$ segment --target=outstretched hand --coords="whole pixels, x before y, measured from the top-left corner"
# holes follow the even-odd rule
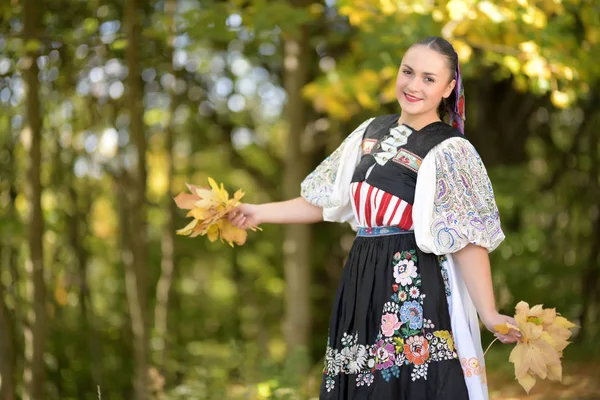
[[[258,212],[259,206],[252,204],[243,203],[238,206],[229,212],[227,217],[232,225],[238,228],[245,229],[249,229],[251,226],[256,227],[261,223],[258,216]]]

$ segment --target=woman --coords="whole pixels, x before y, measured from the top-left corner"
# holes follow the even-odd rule
[[[368,119],[346,138],[339,148],[320,164],[302,183],[302,197],[287,201],[259,205],[243,204],[230,215],[231,222],[240,228],[263,223],[311,223],[322,221],[348,222],[358,231],[343,272],[336,295],[330,322],[320,399],[470,399],[488,399],[477,312],[484,325],[505,343],[516,342],[515,332],[505,335],[494,330],[495,325],[515,321],[496,311],[488,256],[504,239],[490,181],[480,157],[463,135],[464,117],[464,97],[457,54],[450,43],[440,37],[430,37],[411,46],[404,56],[397,76],[396,93],[402,113]],[[443,122],[445,112],[449,112],[450,125]]]

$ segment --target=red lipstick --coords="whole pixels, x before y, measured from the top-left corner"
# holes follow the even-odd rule
[[[421,100],[421,99],[410,95],[406,93],[404,93],[406,100],[410,102],[417,102]]]

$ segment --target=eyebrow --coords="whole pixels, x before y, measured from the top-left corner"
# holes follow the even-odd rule
[[[434,73],[430,72],[423,72],[424,75],[431,76],[438,76]],[[401,66],[405,67],[411,70],[412,71],[414,71],[414,69],[408,65],[406,64],[401,64]]]

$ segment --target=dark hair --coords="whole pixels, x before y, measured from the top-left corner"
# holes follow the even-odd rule
[[[430,36],[418,42],[414,43],[411,47],[419,45],[428,47],[444,56],[446,58],[450,74],[450,81],[455,78],[455,71],[457,70],[458,62],[458,56],[452,45],[446,40],[440,37],[434,36]],[[456,102],[456,95],[454,90],[447,99],[442,98],[437,110],[440,117],[442,120],[444,117],[446,112],[450,106]]]

